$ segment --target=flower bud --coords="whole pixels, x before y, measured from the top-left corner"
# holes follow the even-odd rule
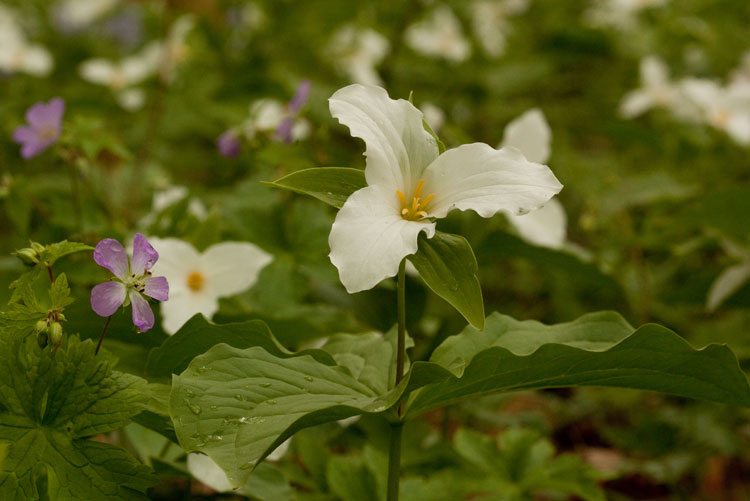
[[[50,344],[56,346],[60,344],[62,340],[63,329],[61,324],[57,322],[53,322],[49,328],[49,340]]]
[[[40,254],[45,250],[45,246],[37,242],[31,242],[31,248],[35,253]]]
[[[35,329],[35,333],[38,333],[43,332],[47,330],[48,326],[47,320],[40,320],[36,322]]]
[[[22,248],[24,249],[16,250],[13,254],[19,258],[24,264],[33,266],[39,262],[37,253],[31,248]]]

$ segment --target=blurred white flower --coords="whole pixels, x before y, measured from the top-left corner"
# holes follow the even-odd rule
[[[288,112],[284,104],[277,100],[269,98],[266,98],[255,101],[250,105],[249,116],[240,127],[245,137],[248,141],[252,140],[258,133],[271,133],[275,132],[284,119],[288,117]],[[303,118],[296,117],[293,122],[291,129],[291,139],[294,141],[304,139],[309,136],[311,129],[309,122]]]
[[[84,80],[96,84],[108,87],[116,96],[119,102],[124,108],[132,110],[142,106],[144,99],[142,94],[132,92],[136,86],[154,75],[159,67],[161,52],[160,44],[152,41],[137,53],[116,62],[101,58],[95,58],[84,61],[79,68],[79,73]]]
[[[711,312],[715,311],[724,301],[742,288],[750,279],[750,249],[742,246],[726,238],[722,238],[720,242],[727,254],[739,261],[739,263],[728,267],[719,275],[711,285],[707,295],[706,304],[706,309]]]
[[[535,245],[557,249],[563,247],[566,239],[567,216],[562,205],[556,198],[552,198],[538,210],[522,215],[506,213],[508,220],[524,240]],[[527,111],[507,125],[504,132],[503,140],[499,147],[513,147],[519,150],[531,162],[546,164],[550,154],[551,130],[541,110],[535,108]]]
[[[218,298],[235,295],[248,289],[255,283],[260,272],[272,260],[272,256],[253,244],[246,242],[222,242],[208,247],[203,253],[199,253],[190,243],[174,238],[154,238],[148,240],[159,254],[158,268],[152,269],[153,274],[166,276],[170,286],[170,300],[161,304],[162,327],[169,334],[173,334],[192,316],[200,312],[210,320],[219,307]]]
[[[584,20],[588,22],[591,26],[604,27],[612,27],[625,30],[632,29],[636,27],[638,23],[638,14],[645,9],[660,7],[666,4],[669,0],[596,0],[592,6],[584,12]]]
[[[507,20],[508,17],[524,12],[528,7],[530,0],[503,0],[499,1],[487,0],[479,0],[472,3],[471,8],[472,27],[476,38],[487,55],[492,58],[500,57],[505,52],[506,44],[506,34],[512,29]]]
[[[730,74],[730,85],[734,85],[740,83],[750,84],[750,50],[746,50],[742,55],[738,67],[733,70]]]
[[[14,11],[0,4],[0,72],[9,73],[15,73],[20,72],[39,77],[50,75],[54,65],[52,57],[47,49],[41,45],[29,43],[22,29],[19,21]]]
[[[653,108],[660,107],[675,109],[679,107],[680,94],[676,85],[670,81],[669,70],[665,62],[657,56],[650,55],[642,58],[640,62],[640,73],[641,87],[625,94],[620,103],[620,114],[626,118],[632,118],[642,114]]]
[[[429,102],[424,102],[420,107],[424,115],[424,119],[433,131],[437,133],[442,126],[445,120],[445,114],[443,110],[437,106]]]
[[[686,78],[681,83],[681,89],[687,99],[694,104],[700,114],[702,121],[725,132],[737,143],[744,146],[750,145],[750,82],[738,81],[724,87],[714,80],[691,78]]]
[[[181,185],[174,185],[162,190],[156,191],[153,195],[151,212],[145,216],[139,221],[139,225],[143,227],[148,227],[156,222],[156,218],[161,212],[186,198],[189,194],[188,188]],[[207,209],[198,197],[191,197],[188,202],[187,212],[202,221],[207,217]],[[172,222],[170,218],[164,218],[160,221],[162,228],[167,228]]]
[[[329,44],[326,52],[333,61],[338,71],[348,76],[352,82],[373,85],[379,85],[383,82],[376,69],[390,51],[390,45],[387,39],[379,33],[369,28],[359,29],[352,25],[344,25],[334,34]]]
[[[67,31],[76,31],[85,28],[111,11],[117,6],[120,0],[61,0],[55,7],[55,18],[62,30]]]
[[[426,19],[417,22],[408,27],[405,33],[406,42],[415,51],[430,57],[441,57],[455,63],[459,63],[467,59],[471,53],[471,46],[463,35],[460,22],[449,7],[441,5],[434,9]]]
[[[161,50],[159,65],[159,73],[161,80],[167,83],[172,83],[176,75],[176,70],[177,66],[188,58],[189,54],[189,47],[186,41],[188,35],[195,25],[195,18],[191,15],[187,14],[181,16],[174,21],[166,37],[163,41],[159,42]]]

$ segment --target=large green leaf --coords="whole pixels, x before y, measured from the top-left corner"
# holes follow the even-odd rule
[[[89,499],[145,499],[144,491],[157,481],[148,468],[138,462],[125,451],[113,446],[87,440],[90,436],[121,428],[147,406],[147,383],[139,378],[112,370],[115,361],[104,352],[94,357],[94,343],[90,341],[80,342],[77,337],[72,337],[56,352],[50,347],[41,350],[33,338],[17,342],[6,342],[0,348],[0,450],[2,454],[0,465],[0,499],[39,499],[37,477],[46,476],[50,500]]]
[[[476,260],[470,245],[463,237],[440,232],[436,232],[433,238],[426,238],[424,234],[420,234],[417,253],[408,257],[431,290],[455,307],[471,324],[480,329],[484,327],[484,308],[480,284],[477,275],[478,268]]]
[[[269,186],[286,189],[299,193],[309,195],[337,208],[341,208],[348,197],[354,192],[366,186],[364,171],[352,168],[328,167],[321,167],[301,170],[294,172],[275,181],[263,183]]]
[[[601,312],[584,316],[572,322],[548,326],[535,321],[520,321],[495,313],[489,317],[483,332],[468,326],[461,334],[449,338],[435,351],[429,363],[419,362],[414,364],[409,387],[416,389],[428,382],[412,397],[408,411],[411,416],[469,397],[492,392],[570,386],[607,386],[652,390],[687,397],[750,407],[750,386],[733,353],[725,346],[711,345],[697,351],[675,333],[657,324],[647,324],[634,331],[621,316],[613,312]]]

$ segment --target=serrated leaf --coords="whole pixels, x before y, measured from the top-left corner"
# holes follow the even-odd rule
[[[121,448],[86,440],[90,436],[121,428],[145,407],[144,395],[147,382],[139,378],[112,370],[114,360],[103,352],[98,357],[94,357],[94,343],[90,341],[80,342],[77,337],[71,337],[55,353],[52,348],[40,349],[33,338],[9,342],[0,345],[0,450],[4,450],[4,458],[0,467],[0,499],[38,499],[36,477],[46,473],[49,499],[145,499],[143,492],[156,481],[148,468],[140,464]]]
[[[199,451],[208,455],[226,472],[231,483],[236,486],[243,485],[258,462],[299,429],[368,412],[382,412],[396,403],[394,399],[382,400],[371,388],[357,380],[345,367],[320,362],[309,355],[279,358],[258,347],[243,350],[220,344],[194,359],[183,373],[174,377],[170,405],[170,411],[180,443],[188,451]]]
[[[685,397],[750,407],[750,386],[732,351],[725,346],[711,345],[697,351],[675,333],[657,324],[647,324],[634,331],[621,316],[613,312],[601,312],[584,316],[572,322],[548,326],[535,321],[520,321],[495,313],[488,318],[484,332],[468,327],[460,334],[449,338],[434,352],[430,363],[416,362],[412,370],[410,386],[427,383],[410,401],[407,413],[412,416],[456,401],[491,392],[503,392],[530,389],[577,386],[608,386],[652,390]]]
[[[70,290],[65,272],[57,277],[50,287],[49,292],[52,308],[61,311],[75,300],[70,297]]]
[[[475,327],[482,329],[484,325],[484,308],[480,284],[477,276],[478,268],[476,259],[470,245],[463,237],[446,233],[436,232],[433,238],[428,238],[422,233],[420,234],[417,253],[407,257],[417,270],[430,289],[453,306]]]
[[[348,197],[356,191],[366,186],[364,171],[352,168],[328,167],[321,167],[296,171],[275,181],[262,183],[271,186],[290,190],[295,192],[312,196],[336,208],[341,208]]]
[[[41,261],[51,266],[60,258],[74,253],[86,251],[92,251],[94,248],[86,244],[64,240],[63,241],[47,245],[40,255]]]

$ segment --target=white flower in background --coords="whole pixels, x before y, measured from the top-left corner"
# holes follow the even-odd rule
[[[54,65],[52,57],[47,49],[40,45],[29,43],[22,29],[16,14],[10,9],[0,4],[0,72],[9,73],[15,73],[20,72],[39,77],[50,75]]]
[[[250,105],[249,116],[240,127],[241,130],[248,141],[252,140],[258,133],[272,133],[276,131],[281,124],[289,115],[287,108],[283,103],[277,100],[269,98],[266,98],[255,101]],[[292,141],[302,140],[309,136],[311,129],[309,122],[305,119],[300,117],[295,117],[291,129],[291,137]]]
[[[471,10],[472,27],[476,38],[487,55],[492,58],[500,57],[505,52],[506,44],[506,34],[512,29],[506,18],[524,12],[528,7],[530,0],[503,0],[499,1],[487,0],[480,0],[472,3]]]
[[[638,14],[645,9],[661,7],[666,4],[669,0],[596,0],[592,6],[584,12],[584,18],[590,25],[600,27],[612,27],[626,30],[635,28],[638,23]]]
[[[195,18],[191,15],[187,14],[181,16],[174,21],[165,39],[160,42],[161,50],[159,65],[159,72],[161,80],[167,83],[171,83],[174,81],[177,66],[188,58],[190,50],[186,41],[188,35],[195,25]]]
[[[136,86],[154,75],[159,67],[161,52],[160,44],[152,41],[136,54],[115,62],[102,58],[95,58],[84,61],[79,68],[79,72],[82,78],[89,82],[108,87],[115,95],[123,108],[130,110],[138,109],[142,106],[145,98],[143,91]]]
[[[272,256],[253,244],[245,242],[224,242],[213,245],[200,254],[190,243],[174,238],[153,238],[149,241],[159,254],[158,271],[152,270],[154,274],[165,276],[170,284],[170,300],[161,304],[162,328],[169,334],[173,334],[189,319],[197,313],[201,313],[210,320],[219,307],[218,298],[235,295],[248,289],[255,283],[261,270],[272,261]]]
[[[734,85],[743,83],[750,84],[750,50],[746,50],[742,55],[738,67],[733,70],[730,75],[730,85]]]
[[[118,4],[120,0],[61,0],[54,8],[56,20],[64,31],[77,31],[87,27],[113,10]]]
[[[445,114],[443,110],[437,106],[429,102],[423,102],[420,108],[424,115],[424,119],[434,132],[438,132],[444,123],[445,119]]]
[[[417,22],[408,27],[405,33],[405,39],[408,45],[417,52],[430,57],[442,57],[452,62],[459,63],[467,59],[471,53],[471,46],[462,33],[461,24],[449,7],[441,5],[433,10],[428,18]]]
[[[370,28],[360,29],[352,25],[346,25],[337,30],[327,48],[327,54],[333,61],[338,71],[348,76],[352,82],[373,85],[379,85],[383,82],[376,69],[390,51],[390,44],[384,36]]]
[[[719,275],[711,285],[706,300],[706,309],[711,312],[715,311],[723,302],[743,287],[746,283],[750,281],[750,248],[743,247],[727,239],[723,238],[719,241],[727,254],[741,262],[728,267]]]
[[[151,212],[145,216],[140,220],[139,225],[144,227],[148,227],[155,223],[158,215],[166,209],[176,204],[189,196],[189,191],[187,187],[180,185],[175,185],[159,191],[156,191],[153,195]],[[188,202],[187,212],[201,221],[207,217],[207,211],[205,206],[199,198],[195,197],[191,197]],[[167,228],[172,222],[170,218],[164,218],[160,221],[162,228]]]
[[[651,55],[640,59],[640,73],[641,87],[625,94],[620,104],[620,114],[626,118],[632,118],[642,114],[653,108],[664,107],[676,110],[679,106],[680,95],[677,86],[670,80],[668,67],[661,58]]]
[[[681,83],[681,89],[685,96],[697,109],[703,122],[724,131],[737,143],[744,146],[750,145],[750,83],[738,81],[728,86],[722,86],[717,82],[712,80],[692,78],[686,78]]]
[[[428,238],[434,237],[436,218],[443,218],[454,209],[474,211],[483,217],[490,217],[498,212],[523,213],[539,208],[563,188],[548,167],[528,161],[518,150],[511,148],[497,150],[485,144],[477,143],[463,145],[440,154],[435,139],[422,127],[423,114],[405,99],[391,100],[384,89],[372,86],[351,85],[336,92],[329,100],[331,114],[350,129],[352,136],[364,139],[366,162],[365,174],[367,186],[353,193],[338,212],[329,237],[330,259],[337,268],[343,285],[352,293],[371,288],[384,279],[395,275],[403,258],[416,252],[419,233],[425,232]]]
[[[231,485],[225,472],[207,455],[196,453],[190,453],[187,457],[187,469],[193,477],[205,485],[220,493],[227,492],[238,492]],[[277,447],[273,452],[266,457],[266,460],[275,462],[280,460],[288,451],[291,440],[290,438]],[[239,488],[239,493],[243,494],[243,489]],[[246,494],[254,494],[249,492]]]
[[[564,208],[558,200],[553,198],[548,201],[545,205],[536,211],[521,215],[509,213],[507,217],[509,221],[523,239],[535,245],[558,249],[565,245],[567,218]],[[503,140],[500,147],[514,147],[521,151],[528,161],[543,164],[548,161],[550,154],[551,130],[542,112],[538,109],[531,109],[521,115],[506,126]]]

